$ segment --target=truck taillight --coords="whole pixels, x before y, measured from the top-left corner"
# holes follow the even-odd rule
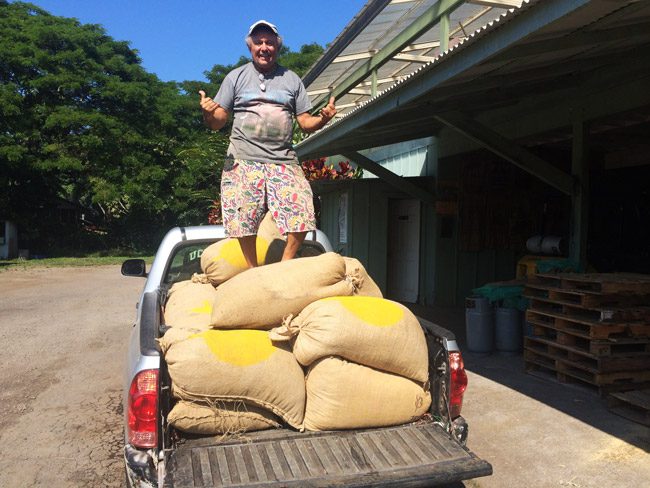
[[[463,398],[468,382],[461,353],[458,351],[449,353],[450,375],[450,417],[453,419],[460,416],[462,407]]]
[[[132,381],[129,391],[128,404],[128,435],[129,443],[135,447],[146,448],[156,447],[158,442],[157,427],[158,395],[158,369],[152,369],[139,372]]]

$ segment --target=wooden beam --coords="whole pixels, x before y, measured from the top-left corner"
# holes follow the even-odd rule
[[[349,151],[341,154],[345,157],[353,161],[360,166],[369,171],[401,191],[427,203],[434,203],[436,199],[435,193],[431,193],[400,176],[385,168],[369,158],[355,151]]]
[[[404,76],[390,76],[392,77],[378,78],[377,82],[377,86],[384,85],[387,83],[394,83],[404,78]],[[308,89],[307,93],[310,97],[318,95],[329,94],[332,90],[329,88],[309,90]],[[372,80],[359,83],[356,88],[372,87]]]
[[[366,51],[368,52],[355,53],[353,54],[341,55],[336,58],[332,61],[332,64],[341,63],[346,62],[357,61],[361,59],[367,59],[371,58],[377,51]]]
[[[404,77],[402,76],[393,76],[391,77],[379,78],[378,77],[377,82],[379,85],[389,83],[393,83],[402,79]],[[356,86],[358,87],[357,88],[363,87],[367,87],[372,86],[372,81],[365,81]]]
[[[416,55],[400,53],[401,54],[396,54],[393,58],[393,60],[404,61],[416,62],[423,63],[427,63],[435,60],[435,57],[431,56]]]
[[[440,45],[440,41],[432,41],[428,42],[418,43],[407,45],[401,52],[404,53],[421,50],[429,50],[434,49]]]
[[[372,88],[369,90],[354,88],[349,91],[348,94],[353,95],[372,96]]]
[[[436,120],[455,130],[484,147],[495,153],[564,193],[568,195],[574,195],[574,181],[572,177],[519,145],[463,114],[456,112],[433,116]]]
[[[331,90],[328,88],[323,88],[325,89],[309,90],[307,92],[308,96],[312,96],[326,94],[330,93]]]
[[[332,62],[332,64],[355,61],[372,58],[377,52],[377,50],[371,50],[369,51],[341,55],[335,58]],[[422,50],[429,50],[434,49],[440,45],[440,41],[433,41],[429,42],[417,43],[408,45],[401,51],[401,55],[409,52]]]
[[[572,151],[572,173],[576,183],[576,190],[572,198],[571,231],[569,249],[570,259],[579,264],[580,269],[586,269],[587,257],[588,220],[589,196],[589,167],[587,159],[587,131],[582,110],[573,110],[572,115],[573,130]]]

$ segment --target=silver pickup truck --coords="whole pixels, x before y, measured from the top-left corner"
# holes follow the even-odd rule
[[[429,413],[418,422],[386,428],[317,432],[298,432],[290,427],[253,433],[224,440],[219,437],[185,434],[170,427],[165,421],[174,401],[171,395],[171,383],[157,341],[167,328],[162,319],[162,310],[169,288],[176,282],[190,279],[193,273],[200,273],[200,256],[207,246],[225,237],[222,226],[172,228],[163,239],[148,274],[143,260],[129,259],[122,264],[122,275],[147,277],[138,305],[136,317],[129,343],[123,396],[125,435],[124,457],[128,485],[136,487],[191,487],[342,486],[349,487],[372,486],[431,486],[491,475],[492,466],[465,448],[468,427],[460,412],[467,381],[460,352],[452,333],[430,322],[421,321],[428,344],[432,405]],[[298,255],[312,255],[333,250],[323,232],[315,231],[309,234]]]

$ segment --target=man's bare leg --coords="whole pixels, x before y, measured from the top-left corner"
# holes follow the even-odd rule
[[[257,235],[251,235],[251,236],[238,237],[239,243],[246,262],[249,268],[257,267],[256,239]]]
[[[306,236],[307,232],[289,232],[287,235],[287,241],[286,246],[283,253],[282,261],[289,260],[295,257],[297,252],[304,240]]]

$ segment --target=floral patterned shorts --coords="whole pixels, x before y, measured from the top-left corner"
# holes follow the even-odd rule
[[[225,159],[221,182],[221,200],[224,226],[227,235],[231,237],[242,237],[256,234],[267,209],[271,212],[281,233],[309,231],[316,229],[312,190],[299,164],[286,164],[264,163],[237,159]]]

